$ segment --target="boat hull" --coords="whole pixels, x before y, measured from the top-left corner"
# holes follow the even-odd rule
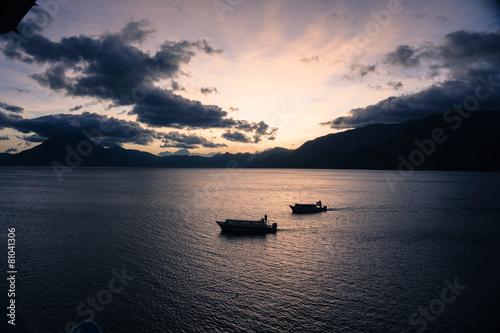
[[[222,232],[235,233],[269,233],[276,232],[277,228],[277,223],[273,223],[272,225],[265,224],[260,221],[231,220],[230,220],[224,221],[216,221],[220,227]]]
[[[298,205],[296,204],[295,206],[289,205],[292,210],[293,213],[300,214],[302,214],[315,213],[328,211],[326,206],[320,207],[313,205]]]

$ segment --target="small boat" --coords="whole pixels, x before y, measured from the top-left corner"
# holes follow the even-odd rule
[[[295,206],[290,205],[291,210],[292,208],[293,213],[310,213],[323,212],[327,210],[327,206],[322,206],[321,201],[320,201],[315,204],[300,204],[296,203]]]
[[[266,217],[259,220],[249,220],[227,219],[224,221],[215,221],[220,227],[223,232],[233,232],[256,233],[261,233],[276,232],[277,228],[277,223],[269,224]]]

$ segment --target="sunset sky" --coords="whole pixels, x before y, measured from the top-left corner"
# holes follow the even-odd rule
[[[494,88],[500,80],[500,20],[496,1],[473,1],[467,0],[425,1],[241,0],[180,0],[110,1],[40,0],[20,25],[22,41],[2,34],[0,42],[0,152],[18,152],[33,146],[53,135],[96,129],[105,124],[103,144],[145,150],[156,154],[189,150],[190,154],[207,154],[219,152],[255,152],[278,146],[293,149],[316,137],[376,122],[398,122],[444,111],[473,93],[481,79],[491,82],[491,96],[481,102],[481,109],[500,110],[500,87]]]

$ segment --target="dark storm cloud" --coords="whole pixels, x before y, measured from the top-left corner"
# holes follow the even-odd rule
[[[226,118],[227,112],[222,110],[220,107],[211,105],[204,105],[200,102],[186,99],[171,92],[154,87],[149,87],[148,92],[143,101],[135,104],[129,114],[137,116],[137,120],[152,126],[161,127],[165,126],[177,128],[191,127],[192,128],[225,128],[234,126],[237,122],[231,118]]]
[[[418,65],[420,61],[420,56],[417,56],[417,50],[407,45],[399,45],[396,50],[387,54],[386,58],[386,62],[392,65],[399,65],[405,67],[413,67]]]
[[[9,140],[9,136],[5,135],[4,136],[0,136],[0,141]]]
[[[404,95],[397,97],[390,97],[375,104],[362,108],[353,109],[349,112],[349,116],[337,118],[333,120],[322,124],[339,129],[357,127],[373,123],[396,123],[411,119],[423,118],[428,115],[443,112],[455,103],[461,103],[464,97],[471,94],[473,95],[475,86],[471,87],[469,85],[456,81],[447,81],[440,85],[432,86],[417,93],[408,95]],[[494,102],[490,105],[494,106]]]
[[[269,139],[273,138],[276,133],[278,129],[276,128],[270,128],[266,123],[262,121],[258,123],[251,123],[247,121],[241,121],[239,120],[237,125],[233,127],[244,132],[254,132],[253,139],[253,143],[257,143],[261,141],[263,136]],[[231,132],[228,131],[221,136],[231,141],[248,142],[252,142],[252,141],[243,134],[235,131]],[[246,141],[242,141],[246,139]]]
[[[0,102],[0,108],[10,112],[17,113],[21,113],[25,110],[23,108],[18,106],[12,105],[6,103]]]
[[[444,37],[442,45],[436,47],[436,52],[441,63],[439,67],[450,70],[450,76],[466,80],[476,77],[479,72],[488,73],[498,73],[500,69],[499,61],[500,57],[500,32],[494,32],[490,33],[482,32],[474,32],[462,30],[449,34]]]
[[[240,132],[234,131],[226,131],[223,135],[222,133],[222,137],[229,141],[237,142],[248,143],[252,142],[251,138]]]
[[[245,121],[238,121],[238,124],[234,128],[238,130],[231,131],[227,131],[221,136],[229,141],[247,143],[257,143],[261,141],[263,137],[267,137],[268,140],[274,140],[274,136],[277,131],[277,128],[270,128],[267,124],[262,121],[258,123],[252,123]],[[242,131],[248,133],[253,133],[253,136],[249,136],[241,132]]]
[[[429,65],[429,75],[443,74],[445,80],[416,93],[394,97],[390,97],[370,106],[350,110],[348,116],[342,117],[323,123],[337,129],[357,127],[368,124],[381,122],[390,123],[412,119],[421,118],[431,114],[444,112],[455,104],[463,103],[468,96],[475,96],[479,93],[489,97],[481,99],[479,109],[500,110],[500,56],[500,32],[475,32],[462,30],[446,35],[443,39],[441,45],[433,46],[427,43],[418,47],[403,45],[398,46],[396,50],[387,54],[387,65],[406,68],[411,67]]]
[[[156,131],[142,128],[138,123],[105,116],[94,113],[85,112],[77,115],[71,114],[59,114],[43,116],[37,118],[25,119],[18,115],[13,115],[0,112],[0,129],[5,128],[11,128],[26,134],[35,133],[35,135],[19,137],[30,142],[37,142],[55,135],[81,133],[85,130],[90,131],[103,128],[108,129],[103,132],[106,141],[118,144],[123,143],[133,143],[142,145],[146,145],[150,143],[155,139],[161,138],[161,134]]]
[[[145,29],[146,21],[130,22],[118,33],[107,33],[97,37],[89,37],[83,35],[63,38],[58,42],[53,42],[43,36],[37,35],[30,39],[30,43],[22,44],[6,43],[3,51],[6,56],[26,62],[33,62],[50,65],[44,72],[31,75],[39,84],[71,96],[91,97],[103,100],[111,100],[116,105],[134,105],[132,113],[137,114],[140,121],[158,126],[171,126],[184,127],[191,126],[190,120],[199,116],[205,122],[196,122],[193,126],[213,127],[222,127],[226,113],[219,108],[204,105],[198,102],[189,100],[165,90],[154,87],[154,82],[161,79],[173,78],[180,74],[181,65],[189,63],[197,50],[210,54],[222,52],[213,48],[204,40],[192,42],[186,41],[173,42],[168,40],[162,43],[158,51],[152,55],[139,49],[134,43],[142,42],[151,31]],[[186,112],[189,116],[182,116]]]
[[[202,147],[209,148],[213,148],[228,147],[224,144],[220,144],[212,142],[203,137],[194,134],[190,135],[171,131],[173,132],[163,133],[162,138],[163,143],[160,148],[172,147],[179,148],[192,149]]]
[[[35,63],[46,66],[45,71],[31,76],[39,84],[57,92],[70,96],[95,98],[100,101],[112,101],[111,107],[122,106],[130,106],[129,115],[135,115],[138,121],[150,126],[178,128],[222,128],[231,129],[240,122],[227,117],[228,113],[215,105],[205,105],[198,101],[188,99],[174,93],[177,90],[183,90],[174,79],[183,73],[181,66],[189,63],[196,53],[217,54],[223,51],[211,46],[206,40],[190,41],[164,41],[156,52],[151,53],[141,50],[137,45],[145,40],[152,31],[148,27],[147,21],[127,23],[119,32],[102,34],[98,36],[87,36],[83,35],[62,38],[58,43],[39,35],[33,36],[28,43],[15,43],[4,38],[2,51],[6,57],[29,63]],[[167,79],[172,81],[172,90],[158,88],[154,83]],[[206,88],[202,92],[215,92],[215,88]]]

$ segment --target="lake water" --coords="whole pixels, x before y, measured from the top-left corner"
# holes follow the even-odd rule
[[[500,328],[500,173],[463,172],[416,172],[390,188],[383,171],[234,169],[165,169],[79,168],[59,182],[51,168],[0,168],[0,243],[2,262],[6,262],[7,227],[16,228],[16,303],[43,332],[65,332],[65,327],[93,316],[104,332],[468,332],[498,332]],[[279,226],[276,234],[243,236],[221,234],[215,221],[230,218],[258,219],[265,215]],[[328,206],[330,211],[311,215],[293,215],[288,205],[296,203],[315,203],[318,199]],[[7,288],[3,269],[0,286],[3,298]]]

